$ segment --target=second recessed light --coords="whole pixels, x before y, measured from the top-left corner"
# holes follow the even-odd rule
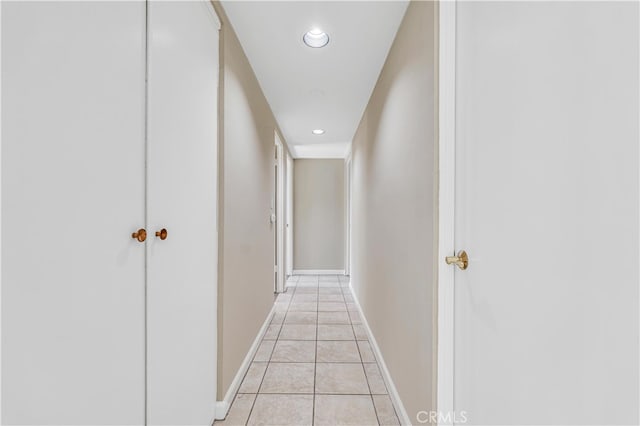
[[[326,46],[329,42],[329,36],[324,32],[318,29],[312,29],[304,34],[303,39],[304,43],[308,46],[314,48],[320,48]]]
[[[325,130],[321,129],[316,129],[312,130],[312,132],[314,135],[321,135],[325,133]]]

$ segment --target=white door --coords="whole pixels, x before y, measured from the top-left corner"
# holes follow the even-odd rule
[[[637,2],[462,2],[457,5],[456,154],[456,191],[455,246],[468,252],[470,261],[467,271],[455,271],[455,411],[466,411],[467,424],[519,425],[524,424],[638,424],[638,190],[639,15]]]
[[[216,397],[217,235],[217,120],[219,49],[218,22],[209,1],[188,2],[149,2],[148,158],[148,229],[149,233],[147,271],[147,361],[148,387],[147,406],[148,424],[210,425],[213,420]],[[154,235],[163,229],[167,231],[166,240]]]
[[[145,5],[139,2],[2,2],[2,424],[118,424],[139,425],[144,423],[144,245],[131,238],[131,233],[144,226],[144,145]]]

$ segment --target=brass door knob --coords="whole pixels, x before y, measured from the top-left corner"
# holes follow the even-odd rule
[[[141,228],[136,232],[132,233],[131,235],[133,239],[137,239],[138,242],[144,242],[146,239],[147,233],[145,229]]]
[[[462,250],[458,252],[457,256],[448,256],[444,259],[448,265],[454,264],[460,268],[462,270],[466,270],[468,266],[469,260],[467,253],[463,250]]]
[[[155,236],[161,238],[159,239],[164,240],[167,238],[168,232],[165,228],[164,228],[159,231],[157,231],[155,232]]]

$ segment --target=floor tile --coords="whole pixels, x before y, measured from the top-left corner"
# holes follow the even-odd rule
[[[239,389],[238,393],[257,393],[260,387],[265,371],[267,367],[268,363],[264,362],[253,362],[250,366],[247,372]]]
[[[362,357],[362,362],[367,363],[372,363],[376,362],[376,360],[374,354],[370,345],[368,341],[358,341],[358,346],[360,351],[361,359]]]
[[[274,324],[272,323],[267,329],[263,338],[265,340],[276,340],[280,331],[281,327],[281,324]]]
[[[355,324],[353,325],[354,333],[355,335],[357,340],[368,340],[368,335],[363,325],[359,324]]]
[[[262,394],[257,397],[247,425],[273,425],[286,426],[290,425],[303,426],[312,424],[313,416],[314,399],[313,395],[272,395]]]
[[[215,423],[224,425],[247,424],[293,425],[312,424],[315,400],[315,424],[335,425],[350,424],[365,426],[372,424],[397,425],[398,421],[361,318],[348,283],[349,277],[327,276],[293,276],[287,280],[289,291],[275,297],[275,313],[235,398],[226,421]]]
[[[355,341],[317,341],[317,362],[352,362],[361,363],[361,358]]]
[[[338,294],[320,294],[318,298],[319,302],[344,302],[344,298],[342,295]]]
[[[321,295],[326,294],[324,295],[333,294],[342,295],[342,290],[338,287],[320,287],[317,292]]]
[[[271,362],[315,362],[315,352],[316,341],[278,340],[273,351],[271,358]]]
[[[372,394],[388,394],[387,389],[378,366],[376,363],[367,363],[363,364],[367,378],[370,390]]]
[[[304,286],[303,284],[299,284],[296,288],[294,295],[305,294],[317,294],[318,292],[318,288],[311,285]]]
[[[319,305],[315,302],[303,302],[301,303],[291,303],[289,306],[289,312],[313,312],[317,311]]]
[[[322,311],[326,312],[333,311],[346,311],[346,304],[342,302],[318,302],[318,311]]]
[[[315,400],[314,424],[321,426],[355,425],[360,426],[364,426],[377,425],[378,423],[372,399],[370,396],[358,395],[316,395]]]
[[[314,393],[314,379],[315,363],[270,363],[267,369],[259,391],[261,393],[287,393],[291,394],[310,393]]]
[[[300,275],[298,279],[298,283],[301,283],[314,282],[316,283],[320,281],[319,280],[318,276],[308,275]]]
[[[292,301],[292,303],[297,303],[312,302],[314,303],[318,301],[318,295],[314,293],[300,293],[302,294],[297,294],[293,296]]]
[[[353,324],[360,324],[362,323],[361,318],[359,313],[354,311],[349,311],[349,315]]]
[[[272,319],[271,324],[282,324],[282,323],[284,320],[286,313],[282,312],[275,312]]]
[[[235,398],[224,421],[216,421],[215,424],[218,425],[218,424],[226,426],[244,426],[248,420],[256,395],[254,394],[238,394]]]
[[[350,319],[347,312],[343,311],[337,311],[335,312],[318,312],[318,319],[317,317],[318,324],[351,324]]]
[[[288,312],[285,318],[284,324],[316,324],[317,318],[317,312]]]
[[[337,324],[320,324],[316,327],[318,328],[317,339],[320,340],[355,340],[355,336],[351,325]]]
[[[253,361],[256,362],[264,362],[269,361],[273,349],[276,342],[272,340],[263,340],[260,345],[257,351]]]
[[[368,394],[370,393],[362,364],[354,363],[316,363],[316,370],[315,389],[316,393],[331,394]]]
[[[292,296],[292,294],[290,293],[284,292],[286,293],[279,293],[276,297],[276,303],[284,303],[289,302]]]
[[[288,309],[289,305],[289,303],[284,304],[282,303],[275,303],[274,306],[274,311],[277,313],[286,313]]]
[[[391,400],[388,395],[374,395],[372,396],[375,408],[377,413],[378,421],[381,426],[395,426],[400,424],[398,418],[396,414]]]
[[[318,276],[319,283],[320,282],[328,282],[339,281],[339,277],[336,273],[336,275],[322,275]]]
[[[278,339],[285,340],[316,340],[316,332],[317,326],[312,324],[311,325],[297,324],[286,324],[282,326],[282,329]]]

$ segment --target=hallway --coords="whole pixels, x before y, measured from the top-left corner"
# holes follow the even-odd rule
[[[349,277],[333,275],[291,276],[287,282],[287,292],[279,295],[276,300],[273,317],[232,405],[226,420],[214,423],[221,425],[258,425],[262,424],[295,425],[398,425],[398,421],[349,286]]]
[[[0,1],[0,272],[0,426],[425,425],[433,426],[532,425],[640,425],[640,1],[291,0]]]

